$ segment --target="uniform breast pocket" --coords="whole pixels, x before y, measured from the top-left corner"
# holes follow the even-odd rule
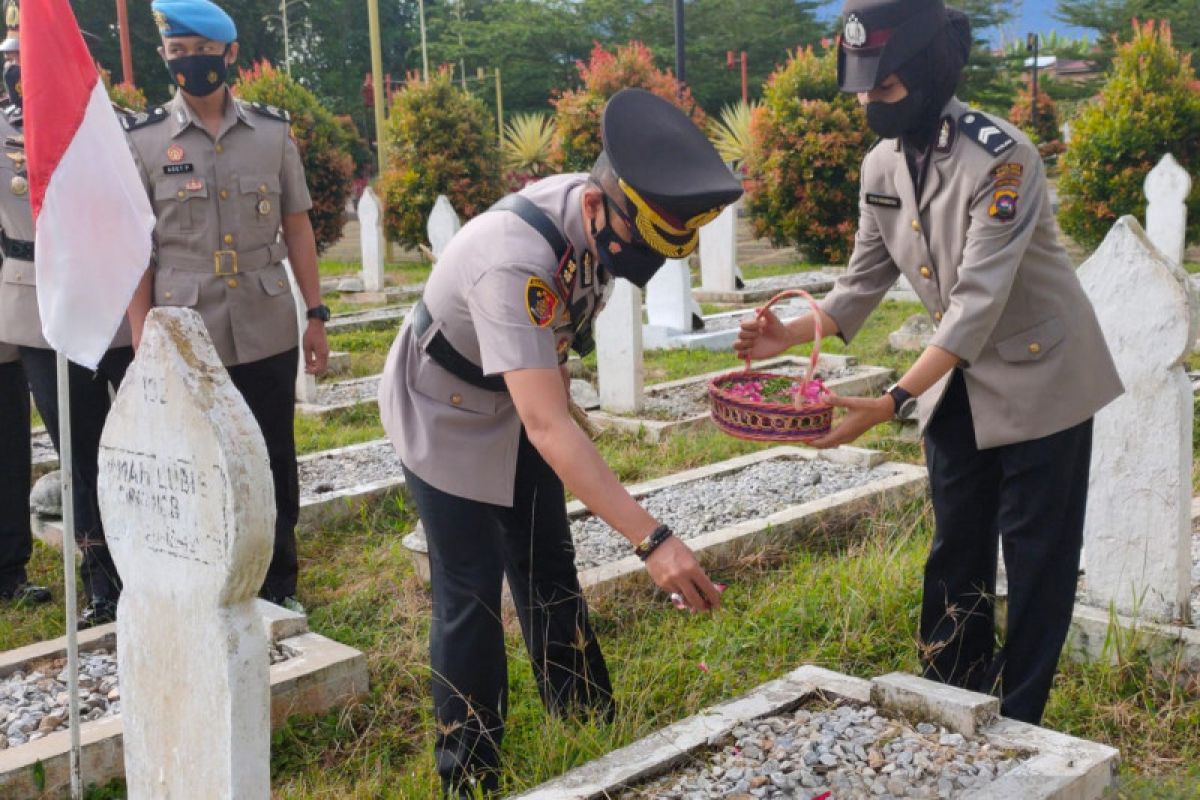
[[[36,286],[36,274],[34,264],[26,261],[21,261],[14,259],[7,259],[0,270],[0,277],[3,283],[26,286]]]
[[[198,304],[199,294],[199,281],[203,276],[198,273],[180,272],[169,270],[162,270],[155,276],[154,289],[154,305],[161,306],[194,307]]]
[[[492,415],[496,413],[499,393],[480,388],[464,382],[442,368],[426,355],[422,355],[413,382],[413,388],[422,395],[442,405],[459,410],[467,414]]]
[[[1056,317],[1052,317],[1042,322],[996,342],[997,351],[1003,360],[1014,363],[1037,361],[1041,359],[1062,341],[1065,335],[1065,329],[1061,321]]]
[[[272,297],[276,297],[289,292],[290,286],[286,271],[288,269],[282,264],[278,264],[259,271],[259,278],[260,284],[265,294]]]
[[[156,183],[154,193],[156,214],[161,224],[168,230],[193,231],[200,225],[206,211],[207,199],[209,195],[207,182],[200,178],[182,178],[164,179]]]
[[[273,234],[280,224],[280,212],[279,205],[281,186],[278,175],[250,175],[239,178],[239,191],[241,199],[241,219],[243,224],[268,230]]]

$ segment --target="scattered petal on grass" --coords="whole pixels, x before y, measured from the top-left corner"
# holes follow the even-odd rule
[[[702,660],[697,663],[698,668],[707,674],[711,674],[708,666],[706,662]]]

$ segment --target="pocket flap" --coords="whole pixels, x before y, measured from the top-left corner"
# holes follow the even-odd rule
[[[1064,337],[1065,331],[1061,322],[1056,316],[1025,330],[997,342],[996,347],[999,354],[1004,360],[1011,362],[1025,362],[1038,360],[1060,343]]]
[[[269,194],[279,194],[281,190],[279,175],[260,175],[258,176],[243,176],[239,178],[239,187],[241,193]]]
[[[208,185],[202,178],[190,177],[180,177],[182,178],[160,180],[155,184],[154,195],[156,201],[164,201],[173,199],[179,201],[184,201],[194,198],[208,198]]]
[[[167,272],[157,275],[154,284],[154,299],[155,305],[193,307],[198,303],[199,283],[190,276]]]
[[[489,391],[465,382],[443,369],[426,354],[420,354],[421,361],[417,368],[413,383],[414,389],[426,397],[440,404],[479,414],[492,415],[496,413],[497,398],[500,393]]]
[[[285,266],[280,263],[260,271],[259,279],[264,292],[270,296],[278,296],[291,290]]]
[[[30,262],[9,258],[4,261],[3,267],[0,271],[0,277],[3,283],[27,286],[36,286],[36,272],[34,264]]]

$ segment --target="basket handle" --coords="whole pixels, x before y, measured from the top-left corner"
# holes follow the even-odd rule
[[[800,296],[807,300],[812,308],[814,321],[814,334],[812,352],[805,383],[812,381],[814,377],[819,356],[822,333],[822,325],[819,307],[816,301],[807,291],[800,289],[788,289],[780,292],[773,297],[763,306],[757,310],[755,320],[761,320],[762,316],[773,305],[784,298]],[[748,354],[746,358],[746,370],[751,371],[751,359]]]

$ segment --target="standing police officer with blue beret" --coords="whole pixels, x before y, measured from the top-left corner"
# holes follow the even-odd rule
[[[935,518],[935,537],[926,567],[920,629],[925,676],[982,691],[999,691],[1003,715],[1036,724],[1042,715],[1073,609],[1088,487],[1093,415],[1123,391],[1097,319],[1057,235],[1041,158],[1027,136],[1010,124],[967,107],[953,96],[971,44],[968,20],[938,0],[846,0],[837,71],[842,90],[857,93],[871,128],[882,138],[862,163],[859,225],[848,270],[821,305],[822,327],[849,342],[900,275],[906,276],[938,326],[931,343],[903,377],[879,399],[839,398],[834,402],[849,409],[847,416],[818,446],[836,446],[916,404],[924,440]],[[736,347],[742,353],[762,358],[814,336],[811,316],[785,326],[769,312],[761,323],[745,324]],[[1009,578],[1007,622],[1003,647],[994,653],[994,613],[999,535]]]
[[[697,247],[698,229],[741,195],[741,186],[697,127],[673,105],[642,90],[627,89],[612,97],[602,116],[604,150],[591,173],[550,176],[507,198],[468,223],[450,243],[390,351],[380,388],[381,419],[399,454],[428,539],[433,593],[430,645],[437,730],[434,753],[447,797],[472,797],[475,784],[489,794],[498,788],[499,753],[507,696],[507,671],[501,613],[501,583],[506,575],[544,704],[550,712],[613,714],[612,686],[579,586],[563,484],[633,545],[654,581],[698,611],[717,607],[720,595],[687,546],[648,514],[625,490],[570,414],[566,361],[570,348],[584,354],[591,349],[592,323],[615,279],[623,278],[643,287],[668,258],[683,258]]]
[[[260,596],[298,610],[296,597],[298,568],[295,532],[299,511],[299,489],[294,434],[295,375],[298,362],[296,312],[283,259],[287,257],[308,308],[308,326],[301,340],[307,372],[323,373],[329,352],[324,329],[330,311],[321,302],[314,235],[307,211],[312,207],[300,158],[286,115],[270,107],[235,99],[226,85],[227,70],[237,57],[236,26],[226,12],[207,0],[154,0],[151,8],[163,39],[160,53],[178,90],[170,104],[124,120],[136,161],[156,214],[153,261],[129,308],[136,346],[150,305],[192,307],[201,315],[217,352],[259,424],[267,446],[273,476],[277,514],[274,553]]]

